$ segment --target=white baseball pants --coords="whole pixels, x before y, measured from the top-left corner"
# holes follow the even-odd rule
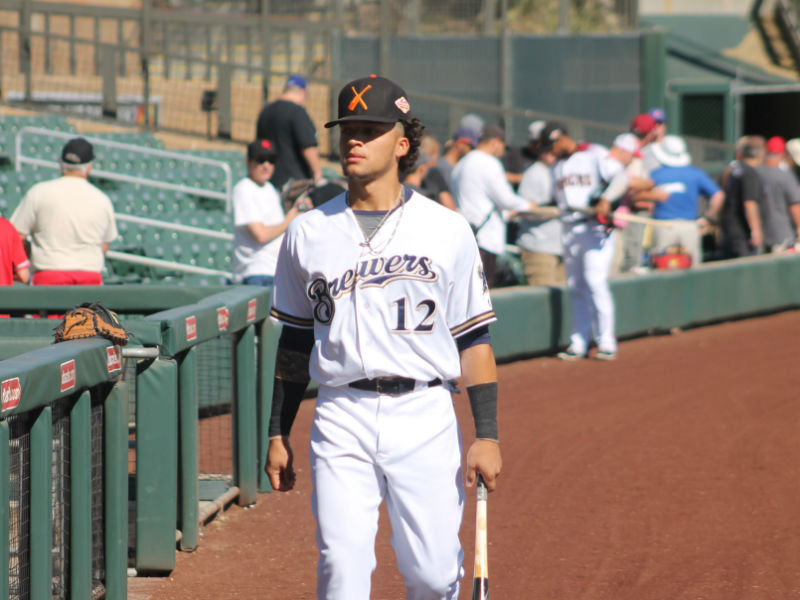
[[[579,223],[570,226],[566,224],[563,236],[564,260],[572,312],[572,329],[570,337],[570,349],[577,354],[587,354],[590,342],[594,337],[600,350],[608,352],[617,352],[615,329],[614,303],[608,282],[610,268],[614,253],[614,247],[617,231],[612,232],[609,236],[600,226],[586,223]]]
[[[398,396],[390,396],[343,387],[320,386],[312,429],[310,450],[313,486],[312,507],[317,523],[317,540],[319,551],[317,597],[326,600],[369,600],[371,575],[376,565],[374,546],[381,502],[385,500],[392,528],[391,541],[406,588],[406,600],[440,600],[457,598],[462,570],[463,551],[458,537],[465,497],[461,464],[461,440],[450,393],[443,385]]]

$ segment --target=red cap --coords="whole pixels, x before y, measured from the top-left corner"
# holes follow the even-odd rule
[[[782,137],[778,136],[774,136],[766,142],[766,149],[767,153],[771,154],[780,155],[784,154],[786,149],[786,142]]]
[[[630,128],[631,132],[638,136],[643,136],[648,134],[656,128],[657,123],[653,117],[646,113],[644,113],[636,116],[631,122]]]

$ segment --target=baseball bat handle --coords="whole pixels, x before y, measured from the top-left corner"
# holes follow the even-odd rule
[[[489,600],[489,592],[488,558],[487,535],[487,508],[488,490],[480,472],[477,477],[476,494],[477,499],[476,506],[476,522],[475,555],[473,589],[472,600]]]

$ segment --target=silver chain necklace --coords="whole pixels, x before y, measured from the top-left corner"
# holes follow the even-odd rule
[[[376,255],[380,254],[387,247],[394,237],[398,229],[404,211],[405,201],[404,189],[402,185],[393,206],[386,213],[369,235],[366,235],[360,222],[356,219],[365,237],[365,241],[360,243],[360,247],[367,247],[371,254]],[[395,221],[394,229],[381,248],[373,248],[372,241],[391,215],[397,210],[399,204],[400,209],[400,213],[398,217]],[[349,194],[346,202],[350,206]]]

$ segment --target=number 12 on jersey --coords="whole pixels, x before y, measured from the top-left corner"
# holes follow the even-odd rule
[[[423,333],[432,331],[434,327],[433,319],[436,312],[436,303],[430,299],[423,300],[416,305],[414,314],[409,317],[407,314],[407,306],[409,303],[407,298],[401,298],[392,302],[396,309],[396,319],[395,326],[392,331],[401,333],[410,331]],[[408,318],[415,322],[410,325],[414,328],[409,330]]]

